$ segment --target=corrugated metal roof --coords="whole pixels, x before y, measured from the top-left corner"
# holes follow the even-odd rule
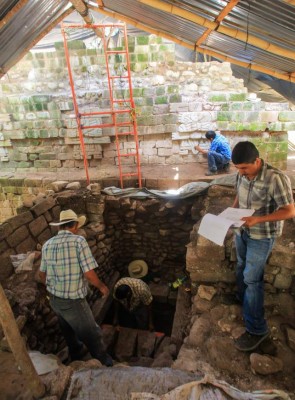
[[[295,35],[295,0],[292,4],[282,0],[240,0],[214,28],[196,50],[222,60],[227,56],[232,63],[248,67],[267,74],[295,82],[295,53],[294,49]],[[182,43],[188,48],[193,50],[196,43],[207,30],[208,25],[213,24],[225,7],[231,4],[231,0],[177,0],[103,0],[103,7],[99,8],[94,0],[83,1],[91,10],[95,10],[100,15],[112,17],[116,12],[118,17],[148,32],[152,31]],[[2,75],[41,38],[42,34],[57,24],[73,3],[67,0],[2,0],[0,4],[0,67],[2,71]],[[191,20],[188,12],[193,16],[202,17],[207,22],[202,25],[199,21]],[[238,36],[242,33],[244,37]],[[229,31],[224,30],[229,27]]]

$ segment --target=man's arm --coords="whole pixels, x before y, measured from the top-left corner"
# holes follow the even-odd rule
[[[276,211],[270,214],[263,216],[253,216],[240,218],[246,223],[244,224],[246,227],[250,227],[255,225],[259,223],[270,222],[286,220],[295,217],[295,209],[294,204],[291,204],[281,207]]]
[[[202,148],[198,145],[195,145],[195,149],[199,151],[199,152],[203,154],[207,154],[208,152],[209,151]]]
[[[109,294],[109,290],[105,284],[100,280],[94,270],[90,270],[90,271],[84,273],[85,278],[89,281],[90,285],[91,284],[98,289],[102,293],[103,297],[105,297]]]

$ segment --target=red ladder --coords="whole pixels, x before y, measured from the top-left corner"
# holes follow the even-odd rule
[[[126,24],[119,24],[89,25],[72,25],[62,24],[62,30],[64,41],[65,54],[66,58],[73,101],[81,150],[83,157],[85,170],[88,183],[90,182],[87,157],[84,139],[83,130],[87,129],[113,127],[115,132],[117,155],[117,159],[119,170],[121,188],[124,187],[124,178],[137,176],[138,182],[138,187],[142,188],[138,136],[135,107],[133,96],[130,65],[128,47],[128,41]],[[110,110],[83,113],[79,112],[79,107],[76,94],[65,30],[66,28],[93,29],[99,28],[102,32],[102,36],[108,81],[109,94],[110,98]],[[124,42],[124,46],[119,50],[108,50],[108,40],[104,30],[118,28],[120,32],[123,32]],[[111,123],[101,124],[83,125],[82,121],[83,117],[94,117],[100,115],[107,115],[111,116]],[[115,68],[113,61],[114,57],[117,61],[121,57],[123,62],[117,63],[123,72],[119,74],[115,74],[110,71]],[[127,82],[127,86],[128,98],[119,95],[125,92],[119,89],[123,82]],[[126,160],[130,157],[134,159],[134,163],[124,163],[124,159]],[[130,173],[130,168],[135,170]],[[129,139],[124,141],[124,137]],[[129,171],[125,170],[129,166]],[[130,145],[131,149],[127,149]]]

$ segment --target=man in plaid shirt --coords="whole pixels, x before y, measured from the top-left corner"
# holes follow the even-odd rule
[[[113,297],[120,302],[124,309],[128,311],[132,318],[131,327],[145,330],[147,329],[152,330],[154,329],[153,325],[151,304],[153,299],[151,292],[148,285],[140,279],[127,277],[125,278],[121,278],[116,284],[114,288],[114,293]],[[115,326],[118,321],[118,313],[119,311],[117,306],[114,321]]]
[[[237,256],[237,268],[236,272],[238,292],[238,298],[243,305],[243,316],[247,331],[236,340],[236,348],[242,351],[251,351],[257,348],[269,335],[269,331],[264,315],[264,268],[274,244],[275,238],[281,235],[283,226],[283,221],[295,217],[295,211],[292,190],[289,178],[281,171],[264,162],[259,156],[259,152],[253,143],[246,141],[237,143],[232,152],[232,161],[239,172],[236,185],[237,195],[232,207],[247,209],[255,209],[253,216],[241,218],[245,223],[235,237]]]
[[[96,323],[90,308],[86,300],[87,290],[88,286],[87,281],[97,288],[105,297],[109,294],[109,290],[98,277],[94,270],[98,266],[84,237],[77,235],[77,231],[85,222],[86,218],[83,216],[79,217],[71,210],[65,210],[60,213],[60,222],[50,224],[59,226],[59,231],[57,235],[46,242],[42,249],[42,257],[39,275],[42,281],[46,284],[50,299],[50,303],[58,318],[61,330],[67,343],[71,360],[76,360],[81,358],[83,349],[83,343],[87,347],[92,357],[97,359],[107,366],[112,366],[112,359],[106,352],[102,337],[102,332],[100,328]]]

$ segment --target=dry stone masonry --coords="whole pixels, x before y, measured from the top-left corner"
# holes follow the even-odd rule
[[[268,103],[251,100],[241,80],[233,76],[229,63],[208,62],[204,63],[181,62],[176,60],[174,44],[165,42],[159,38],[152,35],[143,37],[129,37],[129,48],[131,61],[133,92],[136,108],[139,138],[139,147],[142,164],[170,164],[198,162],[199,156],[192,150],[193,144],[207,145],[203,135],[208,129],[219,130],[228,137],[232,145],[250,135],[260,149],[262,156],[276,166],[284,169],[287,156],[287,131],[294,129],[295,112],[289,110],[288,103]],[[31,52],[5,75],[0,84],[0,161],[1,171],[35,172],[80,169],[84,167],[79,141],[75,116],[62,44],[58,42],[50,52]],[[101,51],[86,47],[84,42],[73,42],[71,53],[75,85],[79,106],[83,111],[110,108],[110,104],[104,56]],[[84,133],[89,167],[101,167],[118,164],[113,128],[88,128]],[[117,98],[128,98],[127,82],[120,82],[115,88]],[[83,125],[110,123],[110,118],[105,116],[90,120],[85,118]],[[121,150],[130,152],[134,151],[134,142],[125,137],[121,144]],[[117,58],[110,65],[118,75],[123,66]],[[124,163],[134,163],[133,157],[123,159]]]

